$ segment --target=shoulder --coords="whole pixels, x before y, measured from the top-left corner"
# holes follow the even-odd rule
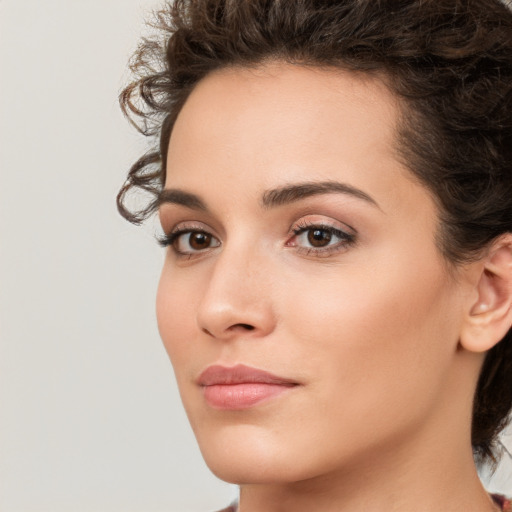
[[[236,504],[233,504],[221,510],[217,511],[218,512],[237,512],[237,508]]]
[[[492,497],[496,504],[498,504],[503,512],[512,512],[512,500],[509,499],[501,495],[493,494]]]

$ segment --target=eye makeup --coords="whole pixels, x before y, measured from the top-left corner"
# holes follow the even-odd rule
[[[158,243],[163,247],[171,247],[174,253],[179,257],[186,257],[190,258],[196,255],[204,253],[213,248],[219,247],[221,243],[210,231],[212,230],[201,223],[180,223],[169,233],[157,238]]]
[[[311,219],[302,219],[293,226],[286,236],[284,247],[294,249],[299,254],[311,257],[325,258],[347,250],[356,243],[356,233],[343,229],[324,219],[313,218]],[[211,228],[202,223],[194,222],[179,223],[171,232],[158,238],[159,244],[164,247],[170,247],[176,257],[189,259],[203,255],[223,244],[212,232]]]
[[[327,257],[342,251],[346,250],[356,242],[356,235],[343,230],[338,227],[324,221],[308,220],[303,219],[292,230],[293,234],[292,238],[286,242],[285,247],[295,247],[299,253],[310,256]]]

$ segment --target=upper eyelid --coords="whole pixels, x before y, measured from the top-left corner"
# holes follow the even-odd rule
[[[162,229],[167,235],[171,235],[175,233],[181,232],[194,231],[204,231],[209,233],[218,238],[217,231],[211,226],[207,223],[203,221],[193,220],[183,220],[180,221],[169,223],[172,227],[165,229],[167,228],[163,226],[167,223],[162,222]]]
[[[183,234],[190,232],[198,231],[205,232],[211,235],[220,242],[221,240],[212,227],[203,221],[193,220],[186,220],[167,222],[170,220],[160,217],[161,230],[163,234],[155,236],[157,241],[161,246],[167,246],[172,245],[177,238]],[[169,228],[166,224],[170,226]]]
[[[302,235],[307,232],[311,230],[317,229],[334,232],[339,238],[346,240],[355,240],[357,235],[355,232],[349,232],[349,230],[341,229],[337,227],[327,224],[322,224],[319,223],[310,225],[296,228],[293,231],[294,236],[292,238]]]
[[[182,226],[180,222],[170,230],[169,233],[172,234],[189,232],[198,231],[211,231],[207,228],[203,228],[202,226],[196,225],[186,225]]]
[[[356,235],[345,230],[333,226],[327,225],[313,225],[295,229],[293,233],[296,236],[301,235],[309,231],[317,229],[325,231],[330,231],[336,234],[337,236],[347,238],[354,238]]]
[[[350,225],[345,222],[326,216],[321,216],[324,218],[316,220],[308,219],[311,215],[309,216],[305,216],[297,221],[293,223],[289,231],[294,232],[298,227],[300,228],[302,223],[304,223],[302,227],[306,230],[315,227],[321,227],[334,229],[345,232],[350,235],[355,235],[358,233],[356,229]]]
[[[345,232],[349,235],[357,235],[358,231],[354,227],[347,223],[328,215],[317,213],[309,213],[301,216],[292,222],[289,227],[287,233],[290,235],[294,234],[298,229],[302,228],[306,230],[315,227],[321,227],[334,229]],[[200,220],[182,220],[170,222],[166,222],[166,219],[161,219],[161,227],[165,235],[169,236],[173,234],[190,231],[203,231],[207,232],[216,238],[220,240],[224,237],[225,233],[220,232],[207,222]]]

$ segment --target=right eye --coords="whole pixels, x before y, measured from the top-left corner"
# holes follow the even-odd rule
[[[191,255],[206,251],[206,250],[220,246],[220,241],[211,234],[203,230],[181,229],[173,232],[159,241],[162,246],[171,246],[175,253],[180,256]]]

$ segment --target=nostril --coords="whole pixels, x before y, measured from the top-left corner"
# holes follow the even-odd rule
[[[254,330],[254,326],[247,324],[242,323],[232,326],[234,327],[238,326],[243,327],[241,328],[251,331],[249,330]]]
[[[255,329],[256,328],[252,325],[243,323],[238,323],[232,325],[226,329],[225,333],[231,332],[235,332],[239,330],[241,331],[245,330],[246,331],[251,331]],[[222,337],[222,333],[216,335],[214,330],[212,331],[206,328],[201,328],[202,332],[214,338],[221,337]]]

